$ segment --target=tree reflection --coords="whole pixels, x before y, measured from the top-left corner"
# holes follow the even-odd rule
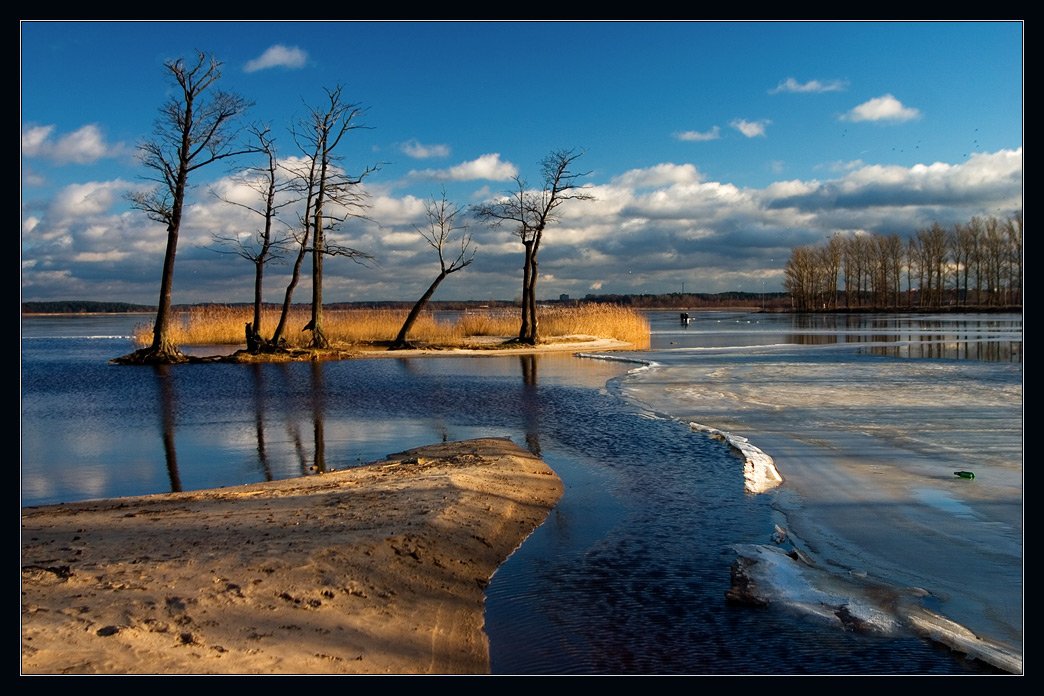
[[[539,415],[540,407],[538,395],[538,354],[524,354],[519,356],[521,365],[522,383],[521,398],[523,418],[523,425],[527,449],[537,457],[542,457],[539,434]]]
[[[175,441],[175,415],[177,403],[177,398],[175,386],[173,382],[173,374],[169,365],[157,365],[153,367],[160,391],[161,425],[161,433],[168,475],[172,492],[182,492],[182,486],[178,469]]]
[[[265,480],[270,481],[274,479],[268,458],[265,435],[265,418],[267,395],[264,377],[264,365],[254,363],[249,366],[252,380],[254,399],[258,460]]]
[[[312,361],[311,366],[311,395],[314,447],[313,468],[316,474],[326,472],[325,455],[324,426],[325,416],[324,412],[325,398],[323,378],[323,361]]]

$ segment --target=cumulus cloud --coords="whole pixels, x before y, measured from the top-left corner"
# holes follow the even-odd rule
[[[450,153],[450,149],[448,145],[441,144],[427,145],[420,143],[417,139],[412,139],[400,145],[400,150],[408,156],[417,159],[423,159],[437,157],[447,157]]]
[[[67,220],[73,218],[89,218],[106,212],[119,200],[129,187],[126,182],[117,180],[109,182],[89,182],[69,185],[60,190],[52,200],[48,210],[48,216],[53,220]]]
[[[277,44],[268,48],[258,57],[247,62],[244,68],[245,72],[250,73],[269,68],[280,67],[291,69],[303,68],[306,64],[308,59],[307,52],[295,46],[285,46],[281,44]]]
[[[22,153],[24,157],[46,159],[56,164],[89,164],[103,158],[117,157],[127,152],[127,148],[121,143],[107,144],[99,127],[95,124],[87,124],[72,132],[54,138],[55,125],[28,125],[23,128],[21,138]]]
[[[455,166],[444,169],[413,170],[408,174],[409,178],[454,181],[485,180],[502,181],[509,180],[518,174],[518,168],[514,164],[500,160],[500,153],[487,153],[474,160],[463,162]]]
[[[763,119],[756,121],[749,121],[737,118],[729,124],[748,138],[760,137],[764,137],[766,127],[772,123],[767,119]]]
[[[886,122],[903,122],[919,118],[921,114],[918,109],[905,106],[891,94],[886,94],[880,97],[875,98],[861,104],[841,116],[841,120],[857,122],[865,121]]]
[[[776,88],[769,90],[769,94],[773,94],[786,92],[791,93],[819,93],[835,91],[843,91],[846,86],[846,81],[836,79],[827,81],[811,80],[802,84],[792,77],[788,77],[787,79],[781,82]]]
[[[711,130],[703,132],[693,131],[686,131],[674,133],[672,136],[681,141],[706,141],[715,140],[720,137],[720,127],[714,126]]]
[[[773,289],[792,247],[854,232],[911,234],[936,220],[945,227],[977,215],[1004,215],[1022,206],[1023,155],[1021,148],[975,155],[960,163],[931,162],[908,167],[851,162],[838,164],[828,178],[779,180],[763,188],[743,188],[724,181],[707,181],[692,163],[668,163],[627,171],[591,189],[596,200],[566,203],[545,236],[541,252],[541,287],[549,298],[565,292],[579,298],[590,292],[670,292],[684,280],[688,289],[710,292]],[[22,213],[22,291],[25,299],[59,299],[74,289],[79,296],[101,299],[118,295],[131,301],[152,302],[162,260],[165,237],[164,226],[150,223],[142,214],[115,207],[129,182],[111,181],[64,187],[48,204]],[[413,227],[424,217],[424,200],[414,195],[376,195],[368,214],[374,222],[354,219],[335,233],[339,242],[376,255],[380,266],[371,268],[334,260],[327,294],[332,300],[414,299],[430,281],[422,270],[435,259]],[[254,230],[256,216],[208,197],[199,197],[186,213],[177,275],[193,281],[175,285],[176,302],[250,300],[252,266],[206,250],[214,231]],[[521,245],[510,231],[475,228],[476,261],[458,281],[439,289],[441,299],[508,299],[518,294]],[[266,301],[278,301],[286,285],[288,266],[273,265],[266,275]]]
[[[630,170],[612,179],[612,184],[615,186],[633,189],[658,188],[678,184],[686,184],[697,183],[703,178],[694,165],[690,164],[677,165],[672,163],[663,163],[647,168]]]
[[[861,210],[882,207],[920,206],[925,208],[947,206],[960,208],[984,206],[1007,208],[1021,207],[1022,174],[1022,148],[974,155],[966,162],[956,165],[939,162],[915,165],[911,167],[876,165],[861,166],[836,179],[811,185],[802,191],[778,197],[767,203],[772,207],[793,207],[806,210],[847,208]]]

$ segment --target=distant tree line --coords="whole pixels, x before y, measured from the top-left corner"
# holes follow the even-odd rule
[[[156,306],[151,306],[119,302],[110,302],[72,300],[68,301],[31,301],[22,303],[22,314],[56,314],[79,313],[150,313],[156,311]]]
[[[1020,211],[1005,219],[977,217],[948,229],[936,223],[905,239],[896,232],[890,235],[872,234],[843,237],[837,234],[822,244],[795,247],[786,265],[784,287],[790,298],[793,309],[798,311],[970,308],[1021,307],[1023,290],[1023,215]]]

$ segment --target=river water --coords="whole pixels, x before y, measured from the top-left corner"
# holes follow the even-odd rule
[[[1021,316],[998,329],[987,316],[980,327],[911,328],[910,319],[880,327],[863,324],[794,326],[794,318],[694,313],[694,322],[681,327],[675,313],[655,313],[653,351],[625,356],[658,366],[560,355],[401,359],[251,366],[199,365],[164,368],[111,366],[106,360],[129,351],[129,330],[141,317],[35,317],[22,320],[22,505],[233,485],[346,467],[431,442],[506,435],[543,457],[564,479],[566,493],[549,518],[497,572],[487,592],[487,622],[493,671],[501,673],[666,673],[717,674],[876,673],[964,673],[990,670],[911,636],[850,633],[776,606],[756,610],[724,603],[737,545],[767,543],[776,523],[801,526],[803,509],[818,509],[781,461],[785,486],[763,495],[745,494],[741,463],[726,445],[689,428],[690,419],[715,427],[748,426],[734,413],[787,412],[732,387],[764,381],[764,374],[790,375],[779,394],[791,394],[831,380],[801,370],[830,371],[830,352],[863,365],[865,382],[881,371],[914,383],[925,377],[894,365],[960,366],[931,384],[966,389],[970,372],[978,375],[973,398],[1017,402],[1010,412],[992,407],[998,422],[1014,414],[1021,428]],[[978,469],[977,485],[998,494],[988,500],[962,500],[964,493],[922,481],[919,487],[932,510],[1002,510],[991,519],[964,521],[990,531],[1009,523],[1012,505],[1021,510],[1021,437],[1015,462]],[[828,515],[813,515],[801,539],[849,550],[833,558],[855,565],[875,557],[859,557]],[[992,448],[999,460],[1011,455],[1012,425],[993,439],[970,432],[957,448]],[[1016,533],[1004,528],[999,536],[1015,547],[1001,556],[1005,581],[1021,573],[1021,517]],[[724,401],[694,387],[712,372],[734,397]],[[739,376],[721,370],[751,361],[756,353],[765,373]],[[1021,609],[1021,595],[1016,609],[1003,607],[996,625],[1008,626]],[[892,428],[880,447],[906,441]],[[875,423],[889,410],[865,411],[865,423]],[[849,365],[832,373],[836,384],[852,373]],[[757,435],[769,417],[749,418]],[[780,345],[810,356],[801,364]],[[920,450],[925,461],[936,451],[928,442]],[[837,426],[827,421],[816,426],[825,434]],[[854,427],[856,413],[840,424]],[[974,605],[992,601],[987,592]]]

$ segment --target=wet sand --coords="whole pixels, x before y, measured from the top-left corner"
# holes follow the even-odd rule
[[[489,670],[488,642],[483,629],[484,588],[497,567],[541,523],[562,494],[562,482],[541,460],[506,439],[483,439],[418,448],[366,466],[316,476],[209,490],[26,508],[22,509],[22,672],[38,674],[79,673],[483,673]]]

